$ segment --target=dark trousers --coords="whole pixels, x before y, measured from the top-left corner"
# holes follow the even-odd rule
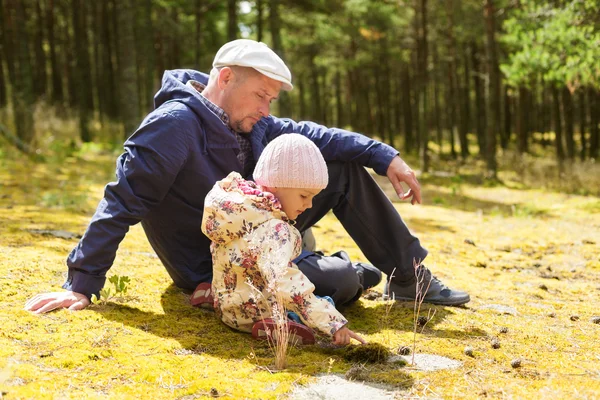
[[[314,225],[331,210],[370,262],[388,276],[393,273],[393,282],[403,286],[413,283],[415,278],[413,260],[421,261],[427,256],[427,250],[421,246],[419,240],[413,236],[391,202],[364,167],[354,163],[328,162],[329,182],[327,188],[320,192],[313,200],[313,207],[299,216],[295,227],[302,232]],[[313,253],[308,255],[304,254],[297,262],[299,268],[315,286],[315,294],[321,296],[331,296],[336,304],[342,305],[357,299],[363,291],[355,270],[351,264],[338,257],[326,257]]]

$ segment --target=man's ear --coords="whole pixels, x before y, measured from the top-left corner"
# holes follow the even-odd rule
[[[224,67],[220,69],[217,82],[219,89],[224,90],[227,86],[231,84],[234,78],[233,70],[229,67]]]

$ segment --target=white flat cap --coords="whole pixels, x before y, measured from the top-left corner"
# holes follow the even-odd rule
[[[246,39],[239,39],[224,44],[218,51],[213,62],[213,67],[218,68],[228,66],[236,66],[249,67],[253,68],[262,74],[272,79],[282,82],[282,90],[289,91],[293,89],[291,72],[280,57],[264,43]]]

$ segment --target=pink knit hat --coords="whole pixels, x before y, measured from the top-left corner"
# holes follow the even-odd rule
[[[283,134],[272,141],[267,145],[259,158],[253,174],[256,183],[262,186],[282,188],[323,189],[328,185],[328,174],[326,162],[317,146],[309,139],[299,134]]]

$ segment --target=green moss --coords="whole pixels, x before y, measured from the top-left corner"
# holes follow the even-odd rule
[[[343,357],[347,360],[352,362],[371,363],[379,363],[384,362],[391,356],[391,352],[384,346],[375,342],[373,343],[369,343],[362,345],[350,345],[344,348]]]
[[[58,164],[35,164],[19,158],[2,160],[0,173],[0,387],[6,398],[97,398],[136,399],[209,398],[212,387],[224,398],[275,399],[285,397],[296,384],[305,384],[321,373],[345,373],[364,363],[363,380],[385,384],[408,391],[412,397],[466,398],[497,397],[524,398],[599,398],[600,388],[594,375],[600,330],[591,320],[595,314],[600,276],[600,217],[595,199],[548,191],[516,190],[524,185],[478,187],[483,180],[471,171],[462,171],[457,179],[430,176],[423,192],[426,205],[395,204],[411,229],[431,252],[425,263],[449,286],[469,291],[473,300],[465,307],[457,308],[423,305],[421,315],[436,312],[422,332],[418,328],[414,344],[416,352],[440,355],[464,362],[462,369],[425,372],[388,363],[367,363],[364,358],[345,358],[361,346],[339,349],[310,346],[290,349],[287,370],[274,373],[270,367],[274,358],[267,345],[226,327],[211,313],[189,307],[187,295],[175,287],[151,249],[140,225],[133,226],[121,245],[111,274],[131,277],[126,298],[74,313],[62,310],[38,317],[22,310],[25,300],[37,293],[60,290],[66,270],[63,260],[78,240],[32,233],[36,230],[58,230],[82,234],[102,194],[103,185],[113,177],[114,158],[99,151],[86,154],[75,153]],[[382,351],[407,346],[413,348],[413,304],[362,299],[343,310],[353,330]],[[345,248],[353,259],[366,260],[334,217],[328,214],[314,231],[320,248],[330,252]],[[483,307],[494,304],[516,307],[517,315],[506,315]],[[512,369],[509,363],[517,357],[523,360],[521,369]],[[494,350],[489,343],[497,335],[503,346]],[[394,192],[382,177],[377,178],[386,192]],[[472,346],[476,358],[465,356],[463,349]],[[576,322],[569,319],[574,314],[581,316]],[[487,267],[476,267],[478,260]],[[538,289],[543,283],[549,291]]]

